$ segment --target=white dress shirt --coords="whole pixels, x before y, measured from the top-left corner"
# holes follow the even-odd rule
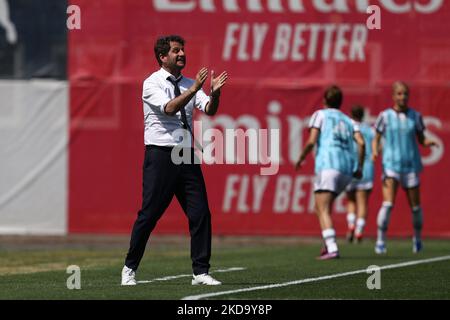
[[[179,111],[174,115],[167,115],[164,110],[168,102],[175,98],[174,89],[174,85],[166,78],[170,77],[174,80],[177,79],[167,71],[162,68],[149,76],[143,83],[143,93],[142,97],[143,101],[144,119],[144,141],[145,145],[174,146],[180,143],[183,138],[173,132],[178,129],[183,129],[183,125],[181,119],[181,112]],[[185,106],[187,120],[192,130],[194,130],[192,124],[194,106],[204,112],[207,104],[210,100],[203,90],[199,90],[195,95]],[[190,88],[195,80],[183,77],[178,83],[181,93]],[[187,146],[192,146],[191,136],[187,136]]]

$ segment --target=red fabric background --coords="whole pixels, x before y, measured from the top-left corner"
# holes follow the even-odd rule
[[[366,105],[373,117],[391,104],[390,84],[400,78],[411,85],[411,104],[429,120],[435,118],[439,125],[429,124],[428,129],[444,143],[443,153],[435,163],[425,166],[421,187],[425,221],[424,233],[429,236],[450,236],[450,223],[446,193],[450,186],[449,160],[445,148],[450,139],[448,102],[450,98],[450,39],[448,35],[450,16],[450,3],[445,1],[437,12],[425,15],[414,10],[397,15],[382,7],[382,30],[368,30],[363,60],[351,61],[321,60],[319,53],[314,61],[274,61],[272,55],[277,27],[283,22],[292,26],[299,23],[365,24],[368,15],[357,11],[351,0],[348,13],[321,13],[308,1],[303,1],[305,13],[287,11],[287,1],[280,1],[285,11],[281,13],[269,12],[263,0],[263,12],[255,13],[245,8],[246,1],[237,1],[241,9],[239,13],[226,12],[221,1],[214,1],[216,12],[202,11],[198,1],[174,1],[178,3],[193,3],[195,10],[188,12],[158,12],[152,0],[76,0],[81,9],[82,29],[70,31],[69,39],[70,111],[69,233],[128,233],[139,209],[141,193],[141,169],[143,157],[143,122],[141,92],[143,80],[158,68],[153,52],[153,44],[158,35],[176,33],[186,38],[187,66],[183,73],[192,78],[201,66],[229,71],[230,79],[222,94],[220,110],[216,117],[227,115],[235,119],[249,115],[259,121],[261,128],[267,128],[268,104],[277,100],[282,107],[277,117],[281,125],[281,154],[284,160],[277,175],[270,177],[259,211],[238,212],[235,197],[229,212],[222,211],[227,178],[235,173],[238,177],[259,175],[260,165],[203,165],[213,219],[213,234],[318,235],[319,227],[315,215],[307,209],[310,195],[310,183],[304,184],[305,197],[298,202],[305,210],[299,214],[290,210],[278,214],[273,211],[276,183],[282,174],[293,179],[298,176],[311,176],[313,171],[312,156],[302,172],[294,172],[288,153],[293,146],[289,138],[289,117],[307,118],[320,106],[323,88],[332,83],[338,83],[344,90],[345,98],[343,110],[348,111],[353,102]],[[266,23],[268,28],[259,59],[242,61],[237,58],[237,47],[232,47],[230,59],[224,59],[225,34],[230,23],[247,24],[252,28],[255,23]],[[400,190],[392,216],[389,234],[394,235],[409,235],[412,229],[411,216],[404,193]],[[161,233],[188,233],[187,221],[175,199],[154,231]],[[367,232],[375,234],[376,213],[381,203],[380,167],[378,162],[374,192],[371,197]],[[334,217],[338,234],[345,233],[345,215],[337,212]],[[250,182],[246,202],[251,208],[253,192]],[[253,39],[250,34],[246,50],[251,56]],[[318,53],[323,47],[323,35],[319,35]],[[423,150],[423,156],[428,156],[431,150]],[[306,139],[307,131],[303,130],[301,136]],[[415,1],[396,1],[401,4]]]

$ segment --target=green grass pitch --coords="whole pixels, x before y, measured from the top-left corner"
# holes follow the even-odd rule
[[[145,255],[137,274],[137,281],[147,281],[170,276],[178,276],[172,279],[157,280],[132,287],[120,287],[120,274],[127,245],[125,240],[114,245],[91,244],[87,241],[77,245],[15,246],[0,246],[0,299],[180,299],[190,296],[282,283],[366,269],[370,265],[383,266],[450,255],[450,240],[424,240],[424,252],[413,254],[410,240],[389,240],[388,253],[379,257],[373,252],[374,240],[368,239],[361,244],[347,244],[342,238],[338,241],[342,258],[330,261],[319,261],[315,259],[320,249],[321,243],[319,239],[290,238],[286,241],[281,238],[258,238],[245,241],[239,238],[214,239],[211,262],[213,275],[223,282],[222,286],[210,287],[190,285],[190,279],[191,267],[188,238],[183,238],[178,241],[165,241],[163,237],[154,242],[150,241]],[[230,293],[204,299],[397,299],[450,299],[450,259],[440,261],[396,268],[381,270],[381,290],[368,290],[366,282],[370,274],[364,273],[281,287],[246,292]],[[78,265],[81,270],[81,290],[68,290],[65,281],[71,275],[65,272],[68,265]],[[227,272],[213,272],[217,270],[238,267],[243,269]]]

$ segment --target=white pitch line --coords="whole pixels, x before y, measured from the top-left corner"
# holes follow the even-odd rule
[[[367,269],[362,269],[353,271],[324,276],[314,278],[310,278],[292,281],[283,283],[260,286],[231,290],[212,293],[203,294],[184,297],[182,300],[197,300],[205,298],[237,293],[253,291],[261,290],[284,287],[294,285],[332,279],[342,277],[354,275],[363,273],[367,273]],[[402,263],[388,265],[380,267],[380,270],[392,269],[410,266],[441,261],[448,260],[450,259],[450,255],[445,256],[427,259],[411,261]]]
[[[172,280],[180,278],[192,277],[192,274],[181,274],[179,275],[169,276],[158,278],[152,279],[154,280],[149,280],[137,281],[138,284],[150,283],[158,281],[165,281]],[[209,272],[210,274],[215,273],[221,273],[246,270],[245,269],[247,268],[239,267],[230,267],[232,268],[219,269]]]

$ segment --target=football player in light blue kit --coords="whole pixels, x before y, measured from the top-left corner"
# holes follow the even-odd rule
[[[374,129],[369,125],[363,121],[364,117],[364,108],[359,105],[354,105],[351,110],[351,119],[358,124],[366,145],[365,151],[365,160],[363,168],[363,177],[359,180],[355,179],[346,187],[347,195],[347,221],[348,225],[347,240],[352,243],[355,238],[359,244],[362,240],[364,227],[366,223],[368,208],[368,201],[373,187],[374,171],[374,165],[372,157],[371,145],[375,134]]]
[[[310,134],[295,167],[299,169],[307,156],[317,144],[315,163],[315,175],[314,187],[315,207],[321,228],[325,246],[318,258],[322,260],[339,258],[339,253],[336,241],[336,236],[331,217],[332,205],[335,199],[351,181],[353,177],[361,178],[365,151],[364,139],[360,133],[358,125],[352,122],[350,118],[339,110],[343,97],[342,92],[338,86],[331,86],[325,91],[324,98],[325,108],[317,111],[312,115],[309,126]],[[358,164],[355,166],[355,152],[354,139],[357,143],[358,155]]]
[[[382,148],[383,182],[382,192],[383,196],[383,202],[377,217],[378,234],[375,249],[376,254],[386,253],[385,236],[399,183],[405,190],[412,213],[414,233],[413,240],[413,252],[416,253],[422,250],[421,233],[423,222],[423,216],[420,204],[419,174],[422,170],[421,156],[419,152],[418,143],[426,147],[436,146],[435,142],[425,137],[425,127],[420,113],[408,107],[409,93],[409,87],[403,82],[397,81],[392,85],[394,106],[382,112],[375,123],[376,134],[372,147],[374,161]],[[383,136],[383,145],[379,144]]]

